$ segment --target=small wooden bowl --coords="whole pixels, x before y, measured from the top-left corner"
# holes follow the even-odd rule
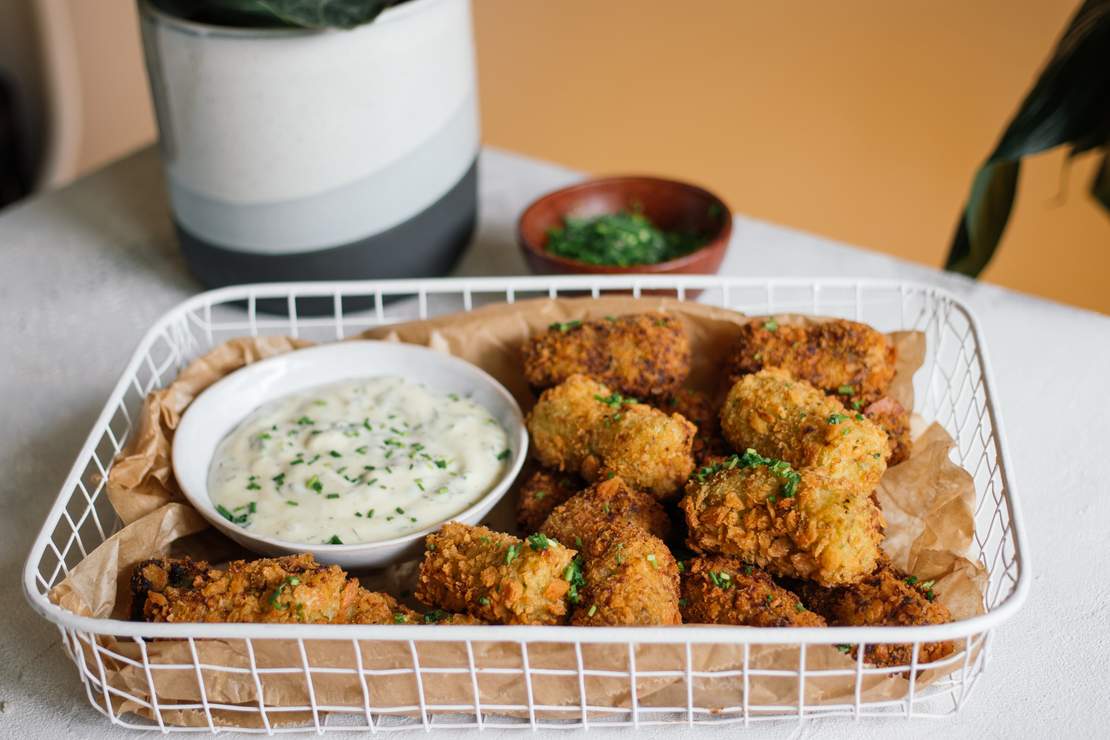
[[[713,274],[717,272],[728,247],[732,226],[731,211],[721,199],[700,187],[679,181],[645,176],[618,176],[590,180],[543,195],[525,209],[518,222],[518,241],[525,258],[533,272],[540,274]],[[708,242],[691,253],[666,262],[628,266],[597,265],[557,256],[546,250],[549,229],[563,227],[565,216],[590,217],[638,208],[656,227],[666,231],[685,231],[708,235]]]

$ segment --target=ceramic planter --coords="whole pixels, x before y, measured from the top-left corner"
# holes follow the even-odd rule
[[[451,268],[471,235],[475,221],[479,129],[470,0],[412,0],[388,10],[371,23],[349,31],[240,29],[193,23],[161,12],[140,0],[142,33],[173,215],[188,265],[207,287],[255,281],[381,278],[442,275]]]

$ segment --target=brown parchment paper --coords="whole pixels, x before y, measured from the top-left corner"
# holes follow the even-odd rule
[[[134,564],[149,556],[186,554],[216,562],[249,555],[210,528],[185,502],[172,475],[170,456],[173,433],[186,407],[205,387],[246,364],[312,344],[283,336],[233,339],[190,364],[169,386],[148,396],[134,437],[112,466],[107,486],[112,502],[127,526],[91,553],[49,595],[55,603],[79,615],[125,618],[129,611],[127,580]],[[534,401],[521,373],[520,343],[530,334],[555,322],[653,310],[672,312],[686,326],[694,349],[690,387],[715,392],[720,365],[745,317],[733,311],[665,298],[546,299],[488,306],[471,312],[370,330],[361,337],[421,344],[468,360],[500,380],[527,410]],[[910,459],[888,470],[877,492],[887,523],[885,548],[896,565],[921,577],[935,579],[938,598],[959,620],[982,612],[986,570],[965,558],[973,537],[974,486],[970,475],[948,459],[953,440],[936,424],[917,436]],[[304,643],[309,666],[347,669],[351,674],[315,673],[311,688],[317,705],[361,715],[366,696],[372,708],[418,706],[417,683],[412,674],[366,675],[366,691],[354,672],[360,662],[364,670],[412,669],[414,656],[408,642],[374,641],[351,641],[312,640]],[[201,710],[173,706],[198,702],[202,692],[189,642],[163,639],[145,644],[149,663],[169,667],[148,671],[127,662],[142,660],[140,647],[132,641],[102,638],[103,646],[123,659],[102,655],[108,684],[147,701],[153,684],[165,723],[202,726],[209,722]],[[206,701],[255,707],[261,697],[268,707],[302,707],[309,704],[309,688],[302,672],[263,674],[258,685],[249,673],[250,655],[242,640],[202,640],[194,643],[201,664],[241,671],[200,670]],[[626,676],[587,676],[580,689],[574,645],[531,643],[527,653],[529,667],[575,671],[573,676],[532,675],[534,703],[568,709],[538,711],[545,718],[579,718],[582,699],[594,707],[631,708],[633,691]],[[912,376],[924,358],[924,336],[916,331],[890,334],[900,353],[891,395],[912,410]],[[721,627],[722,643],[692,647],[689,668],[695,672],[740,670],[745,648],[734,641],[736,627]],[[738,675],[693,678],[693,705],[722,711],[743,704],[743,678]],[[474,706],[475,695],[469,674],[432,672],[421,674],[426,703]],[[636,681],[636,704],[643,709],[686,706],[688,689],[684,677],[648,676]],[[527,705],[526,687],[519,674],[479,674],[477,700],[484,705]],[[799,689],[796,677],[749,676],[748,706],[796,704]],[[687,670],[685,646],[639,644],[633,653],[637,672]],[[806,704],[849,703],[855,700],[854,676],[810,677],[804,686]],[[300,649],[293,640],[253,640],[254,660],[259,668],[303,669]],[[417,656],[423,669],[467,667],[465,643],[417,642]],[[519,669],[523,663],[520,645],[493,641],[473,644],[476,667]],[[800,659],[798,646],[750,645],[749,668],[797,670]],[[588,670],[627,672],[630,660],[625,646],[584,644],[582,666]],[[862,677],[861,701],[903,698],[909,682],[901,675],[876,674]],[[366,586],[400,592],[416,570],[411,562],[362,577]],[[829,646],[809,646],[804,659],[808,670],[854,668],[854,662]],[[214,710],[213,721],[220,726],[262,727],[258,713]],[[506,497],[491,515],[491,525],[510,530],[515,502]],[[270,714],[272,726],[311,724],[311,713],[294,711]],[[152,716],[146,706],[112,695],[116,711]],[[819,317],[778,315],[779,323],[822,321]],[[919,689],[945,671],[925,671],[916,677]]]

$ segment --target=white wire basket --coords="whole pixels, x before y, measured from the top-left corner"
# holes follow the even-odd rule
[[[197,295],[163,315],[142,339],[93,428],[35,542],[24,572],[24,589],[33,607],[57,626],[92,706],[118,726],[145,730],[218,732],[231,726],[245,732],[389,732],[460,728],[575,728],[679,724],[724,725],[842,717],[944,717],[964,706],[988,659],[992,630],[1018,611],[1030,587],[1030,570],[990,370],[976,321],[960,300],[938,288],[901,282],[828,279],[748,279],[702,276],[578,276],[275,284],[230,287]],[[968,555],[990,573],[981,616],[948,624],[908,627],[763,628],[686,626],[673,628],[500,626],[168,624],[79,617],[52,604],[46,595],[76,564],[120,527],[103,486],[113,459],[126,442],[146,394],[169,383],[189,361],[229,338],[246,335],[286,335],[323,341],[344,339],[372,327],[537,297],[648,292],[674,295],[751,314],[797,312],[862,320],[883,331],[918,329],[928,338],[926,359],[914,379],[917,414],[941,424],[957,442],[952,458],[973,476],[976,490],[974,546]],[[864,663],[864,646],[890,642],[912,644],[911,662],[902,668],[875,668]],[[855,660],[830,668],[806,659],[821,646],[856,644]],[[199,702],[165,695],[158,690],[169,673],[194,679]],[[300,699],[270,702],[267,681],[297,677]],[[954,640],[957,650],[932,665],[917,660],[923,643]],[[724,669],[705,668],[699,656],[720,649],[732,650],[737,662]],[[767,651],[790,650],[792,669],[767,669],[758,657]],[[169,639],[188,646],[187,661],[167,663],[156,657]],[[895,698],[873,696],[874,684],[902,674],[905,685]],[[207,663],[208,645],[233,645],[242,660]],[[820,689],[827,681],[850,682],[851,691],[831,701]],[[484,663],[490,645],[511,646],[512,660]],[[573,687],[571,700],[549,703],[551,681]],[[321,647],[349,650],[348,660],[318,660]],[[107,665],[128,672],[133,681],[108,680]],[[332,311],[307,317],[303,307],[322,302]],[[731,702],[708,704],[700,699],[711,689]],[[431,645],[456,660],[425,660]],[[230,681],[246,688],[230,699],[221,688]],[[284,308],[285,316],[259,312],[259,304]],[[940,678],[919,686],[926,669]],[[769,694],[757,688],[773,682],[777,688]]]

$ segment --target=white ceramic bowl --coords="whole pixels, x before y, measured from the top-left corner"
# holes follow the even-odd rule
[[[400,376],[426,385],[435,392],[465,395],[489,411],[507,432],[512,457],[502,478],[487,494],[452,520],[473,524],[479,522],[509,489],[524,463],[529,440],[521,410],[509,392],[489,374],[458,358],[416,345],[366,340],[340,342],[291,352],[249,365],[223,378],[200,394],[185,411],[173,440],[172,457],[174,473],[186,498],[213,526],[247,548],[269,556],[311,552],[320,562],[337,564],[349,569],[374,568],[419,555],[425,534],[437,530],[441,523],[402,537],[370,543],[334,545],[292,542],[262,535],[237,526],[219,514],[209,498],[207,480],[212,458],[219,443],[250,413],[268,401],[320,385],[349,379],[379,376]]]

